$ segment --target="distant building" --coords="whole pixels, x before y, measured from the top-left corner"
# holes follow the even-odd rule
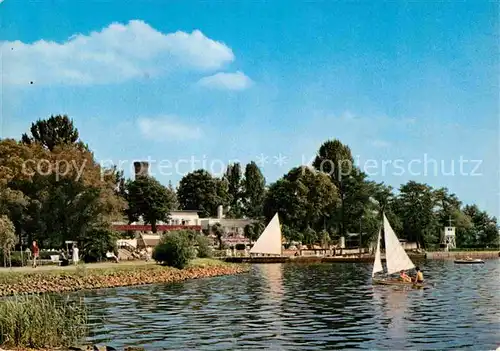
[[[194,210],[174,210],[170,212],[170,219],[167,224],[174,225],[192,225],[197,226],[201,225],[200,220],[198,213],[198,211]]]
[[[199,231],[204,230],[209,231],[215,223],[220,223],[224,232],[224,240],[227,244],[246,243],[250,242],[244,236],[244,230],[245,226],[255,222],[255,220],[249,219],[240,219],[224,218],[222,206],[219,206],[216,218],[200,218],[197,210],[174,210],[170,212],[168,221],[164,222],[160,221],[156,224],[158,234],[152,234],[151,225],[145,224],[141,217],[137,222],[129,224],[124,222],[117,222],[113,223],[113,229],[120,231],[132,231],[136,232],[137,248],[141,248],[154,246],[160,241],[161,233],[174,230],[185,229]]]
[[[255,220],[249,219],[242,219],[224,218],[223,211],[223,207],[219,205],[217,212],[217,218],[204,218],[200,219],[200,223],[203,230],[211,231],[210,230],[214,224],[220,223],[223,229],[225,235],[224,236],[223,241],[228,244],[247,243],[250,241],[244,237],[244,229],[246,225],[251,224],[255,222]]]

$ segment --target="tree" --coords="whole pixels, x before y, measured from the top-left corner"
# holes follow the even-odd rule
[[[329,140],[322,144],[314,161],[313,165],[316,169],[329,175],[337,188],[341,203],[339,216],[340,232],[343,237],[347,232],[347,228],[345,214],[345,209],[344,205],[347,191],[345,181],[352,175],[354,162],[350,148],[336,139],[334,140]]]
[[[248,239],[249,239],[250,243],[257,241],[257,240],[264,230],[266,226],[260,221],[258,221],[253,223],[247,224],[244,228],[244,236]]]
[[[320,234],[321,241],[321,245],[323,249],[328,249],[331,241],[329,233],[325,230],[323,230]]]
[[[397,213],[402,219],[404,231],[408,240],[415,241],[421,246],[425,248],[431,245],[437,245],[440,241],[440,234],[437,228],[437,221],[434,213],[434,209],[436,205],[436,201],[433,190],[429,185],[415,182],[416,181],[410,181],[400,187],[400,193],[397,202]]]
[[[52,151],[38,143],[25,144],[11,139],[0,140],[0,188],[17,196],[9,196],[10,200],[3,204],[5,214],[5,207],[24,243],[28,243],[37,238],[42,246],[62,247],[65,240],[79,240],[98,228],[108,228],[114,220],[121,219],[123,209],[127,203],[116,194],[116,171],[102,169],[94,159],[92,153],[78,144],[63,144],[55,146]]]
[[[4,259],[4,267],[6,267],[7,257],[9,261],[9,266],[11,266],[11,258],[10,253],[16,242],[16,237],[14,225],[6,215],[2,215],[0,218],[0,246],[2,250]]]
[[[176,191],[174,187],[173,186],[171,181],[169,181],[168,188],[168,189],[172,195],[173,193],[173,199],[172,210],[178,210],[180,206],[178,200]]]
[[[328,175],[311,169],[307,167],[298,167],[293,169],[281,179],[271,185],[267,193],[264,209],[265,216],[269,221],[278,211],[282,223],[290,229],[304,233],[303,240],[307,242],[315,242],[317,239],[316,232],[325,229],[329,216],[336,210],[338,203],[338,197],[337,190]],[[310,237],[306,233],[313,233],[314,230],[314,235]],[[306,232],[307,228],[312,229]]]
[[[442,231],[444,227],[450,225],[455,227],[456,238],[458,247],[467,247],[474,244],[473,234],[471,230],[473,227],[470,216],[468,216],[461,210],[462,204],[456,195],[449,192],[448,188],[441,188],[434,191],[434,197],[436,202],[436,206],[434,210],[438,227],[436,230]]]
[[[219,223],[215,223],[211,228],[212,233],[216,236],[219,243],[219,249],[222,250],[223,248],[223,243],[222,239],[224,232],[224,230],[221,224]]]
[[[466,205],[463,212],[471,219],[472,226],[469,230],[469,236],[468,245],[474,247],[493,247],[497,248],[499,245],[499,232],[496,217],[490,217],[485,211],[481,211],[476,205]]]
[[[241,218],[243,213],[242,206],[242,176],[241,167],[239,163],[229,165],[226,171],[225,178],[228,184],[229,204],[230,208],[227,214],[228,218]]]
[[[57,115],[55,116],[51,115],[51,117],[45,120],[39,120],[33,123],[30,130],[32,135],[25,134],[22,135],[22,141],[27,144],[35,142],[39,143],[52,152],[57,145],[66,144],[73,144],[77,142],[79,137],[78,130],[73,126],[73,121],[69,119],[67,115]]]
[[[127,188],[130,212],[137,216],[142,216],[145,222],[151,224],[153,233],[157,232],[156,226],[158,221],[167,221],[170,212],[175,202],[175,194],[166,187],[161,184],[155,179],[151,177],[138,177],[136,180],[127,182]]]
[[[181,180],[177,192],[178,200],[181,208],[185,210],[198,210],[201,218],[205,217],[215,216],[219,205],[225,206],[228,204],[227,181],[212,177],[207,171],[201,169],[187,174]]]
[[[265,179],[256,163],[252,161],[252,162],[246,165],[243,185],[244,189],[244,212],[246,217],[258,219],[263,215],[263,208],[266,190],[265,187]]]
[[[244,235],[250,242],[250,244],[258,239],[258,234],[257,236],[254,230],[254,226],[251,224],[247,224],[244,228]]]

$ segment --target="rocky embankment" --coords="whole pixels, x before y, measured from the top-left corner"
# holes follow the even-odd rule
[[[87,346],[79,346],[66,348],[46,349],[11,349],[4,349],[0,348],[0,351],[121,351],[121,350],[108,346],[102,345],[104,346],[98,345],[91,345]],[[144,347],[125,347],[122,351],[145,351]]]
[[[186,268],[181,270],[167,267],[156,266],[128,269],[118,269],[109,271],[96,269],[89,269],[84,271],[44,273],[32,273],[22,274],[8,273],[9,277],[3,277],[0,273],[0,296],[8,296],[16,294],[32,294],[52,292],[61,293],[89,289],[112,288],[116,287],[175,282],[184,280],[236,274],[247,271],[248,267],[240,265],[222,263],[218,265],[212,265]]]

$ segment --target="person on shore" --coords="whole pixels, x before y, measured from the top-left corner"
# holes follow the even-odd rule
[[[410,276],[408,276],[404,270],[401,270],[400,273],[400,279],[404,282],[410,282],[412,281]]]
[[[61,266],[68,266],[69,264],[69,260],[67,256],[64,252],[65,251],[61,251],[60,256],[59,258],[61,262]]]
[[[113,259],[116,263],[119,263],[119,260],[115,253],[113,251],[109,251],[106,253],[106,257],[109,259]]]
[[[423,274],[418,266],[414,269],[416,270],[416,275],[414,279],[414,282],[417,283],[423,283],[424,281],[424,279]]]
[[[72,255],[74,265],[77,265],[79,261],[79,250],[75,243],[73,246],[73,257]]]
[[[33,241],[32,246],[32,267],[35,268],[37,267],[37,262],[39,255],[39,248],[36,241]]]

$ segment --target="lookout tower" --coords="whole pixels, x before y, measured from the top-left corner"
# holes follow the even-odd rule
[[[449,220],[449,225],[444,227],[444,229],[442,237],[442,244],[444,247],[445,251],[456,248],[456,234],[455,227],[451,225],[452,220],[450,215],[448,222]]]
[[[133,163],[135,164],[134,165],[135,176],[136,180],[138,177],[145,177],[149,176],[149,163],[144,161],[137,161]]]

